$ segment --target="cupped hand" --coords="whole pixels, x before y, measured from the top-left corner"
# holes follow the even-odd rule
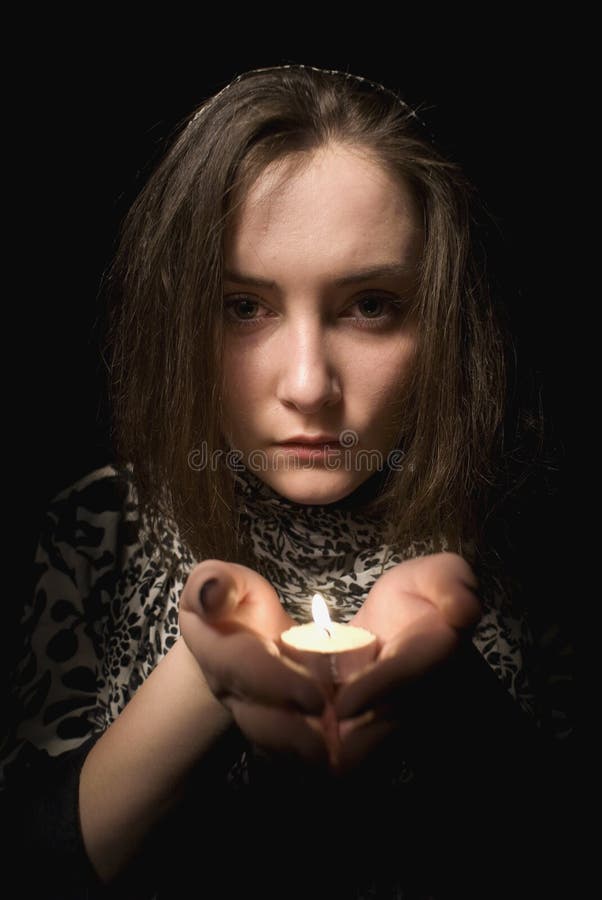
[[[450,657],[459,646],[463,636],[476,625],[482,614],[481,604],[476,594],[477,580],[468,563],[457,554],[446,552],[408,560],[389,569],[376,581],[361,608],[349,623],[367,629],[377,635],[378,651],[374,661],[339,687],[334,703],[334,710],[339,721],[339,749],[335,771],[340,774],[353,768],[388,737],[399,729],[404,693],[409,683],[416,681]]]
[[[282,756],[322,766],[327,765],[328,755],[323,729],[319,717],[324,708],[324,692],[308,670],[299,664],[281,655],[277,642],[281,632],[296,624],[285,612],[273,587],[258,573],[243,565],[211,559],[200,563],[189,574],[180,599],[179,621],[182,637],[199,664],[211,691],[231,713],[239,728],[251,742],[266,750]]]

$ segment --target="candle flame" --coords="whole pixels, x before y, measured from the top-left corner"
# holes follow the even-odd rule
[[[327,637],[331,637],[332,624],[326,603],[321,593],[316,592],[312,599],[312,615],[315,623],[325,632]]]

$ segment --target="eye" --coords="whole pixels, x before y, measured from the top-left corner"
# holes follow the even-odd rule
[[[227,316],[234,325],[239,325],[246,326],[258,324],[264,318],[256,315],[257,309],[265,309],[259,301],[247,295],[241,295],[225,299],[224,304],[224,308]]]
[[[375,296],[368,296],[357,301],[358,306],[367,318],[377,318],[381,315],[386,304],[386,298]]]
[[[371,294],[358,299],[348,310],[360,309],[360,316],[355,318],[357,324],[361,327],[376,327],[391,324],[401,318],[406,307],[406,302],[400,297],[391,295]]]

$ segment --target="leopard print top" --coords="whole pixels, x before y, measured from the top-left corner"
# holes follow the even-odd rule
[[[20,755],[45,754],[54,757],[80,746],[86,739],[107,729],[179,636],[177,603],[187,576],[196,563],[171,524],[165,521],[164,540],[181,562],[174,574],[168,576],[158,561],[139,514],[131,472],[108,466],[93,471],[57,495],[47,509],[35,558],[35,591],[20,621],[20,656],[12,683],[13,724],[2,745],[2,785],[11,766],[18,765]],[[310,601],[316,589],[325,594],[333,620],[347,622],[360,607],[371,586],[385,570],[407,558],[433,552],[430,544],[413,544],[400,554],[383,542],[380,523],[342,504],[320,507],[299,505],[282,497],[247,470],[235,474],[243,525],[250,535],[258,570],[274,585],[287,612],[298,622],[311,620]],[[473,635],[473,642],[517,704],[538,722],[554,729],[556,737],[562,738],[569,728],[563,709],[555,707],[553,691],[545,685],[536,665],[532,664],[534,639],[526,619],[513,617],[500,583],[492,582],[481,595],[485,611]],[[228,770],[227,778],[233,786],[248,783],[252,756],[247,746]],[[412,768],[402,760],[397,778],[403,782],[412,781]]]
[[[90,732],[106,730],[178,637],[178,599],[189,571],[196,563],[167,522],[163,538],[181,559],[181,569],[169,579],[161,569],[141,526],[133,482],[128,472],[109,466],[93,471],[55,497],[47,512],[35,559],[36,590],[21,620],[22,653],[14,677],[14,694],[21,712],[6,755],[11,757],[25,741],[56,755],[77,746]],[[287,612],[300,623],[311,620],[310,599],[317,589],[327,598],[333,619],[345,623],[359,608],[368,590],[383,571],[407,558],[432,551],[427,544],[412,544],[402,555],[381,543],[379,523],[346,508],[301,506],[281,497],[247,470],[234,474],[242,499],[242,518],[252,538],[258,570],[274,585]],[[531,715],[541,719],[552,712],[534,692],[535,674],[524,665],[533,641],[527,620],[512,618],[499,583],[482,596],[486,609],[472,640],[516,701]],[[565,726],[560,709],[552,717],[559,736]]]

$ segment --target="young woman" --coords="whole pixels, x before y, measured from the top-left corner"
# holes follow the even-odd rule
[[[305,66],[282,66],[243,73],[193,113],[180,129],[125,219],[105,288],[110,301],[107,343],[116,461],[64,490],[49,507],[36,558],[36,593],[23,618],[23,654],[14,678],[15,726],[4,748],[6,795],[22,849],[60,896],[182,896],[189,878],[211,897],[258,889],[269,896],[521,896],[515,873],[527,860],[518,835],[533,837],[545,791],[533,780],[555,740],[567,732],[544,682],[542,657],[526,610],[506,588],[508,561],[496,539],[501,496],[508,488],[506,346],[479,236],[479,211],[474,191],[457,165],[443,158],[413,111],[392,91],[357,76]],[[322,592],[334,620],[364,627],[377,636],[377,658],[332,691],[284,651],[281,632],[310,618],[314,592]],[[519,849],[496,848],[495,837],[518,838]],[[456,832],[460,810],[466,815],[462,838]]]

